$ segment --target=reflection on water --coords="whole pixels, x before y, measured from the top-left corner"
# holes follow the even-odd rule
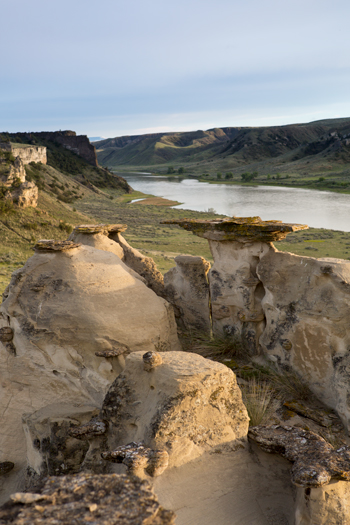
[[[180,179],[172,177],[161,177],[144,174],[119,173],[118,174],[126,178],[129,184],[136,190],[181,202],[179,208],[203,211],[213,208],[218,213],[230,216],[251,216],[258,215],[264,220],[281,220],[285,222],[291,222],[307,224],[312,227],[319,227],[338,230],[350,231],[350,195],[291,188],[260,186],[250,187],[233,185],[201,183],[194,179]]]

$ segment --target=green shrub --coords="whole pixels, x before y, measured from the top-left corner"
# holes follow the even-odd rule
[[[67,223],[64,221],[63,221],[59,223],[59,229],[66,232],[66,233],[70,234],[73,230],[73,226],[71,224]]]

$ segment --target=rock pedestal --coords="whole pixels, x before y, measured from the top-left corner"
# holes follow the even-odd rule
[[[257,274],[257,266],[260,260],[268,253],[275,250],[271,243],[284,238],[290,232],[306,229],[307,225],[285,224],[279,221],[262,221],[259,217],[241,218],[233,218],[213,220],[180,220],[164,221],[165,224],[176,224],[193,233],[208,240],[214,260],[214,264],[209,273],[209,279],[212,325],[214,334],[228,336],[244,347],[245,351],[251,355],[259,352],[259,339],[263,332],[265,325],[265,317],[261,302],[265,294],[263,286]],[[209,303],[208,298],[203,295],[203,308]]]

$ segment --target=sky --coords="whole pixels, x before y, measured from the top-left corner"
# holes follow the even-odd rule
[[[88,136],[110,137],[166,131],[186,131],[228,126],[262,126],[314,121],[326,118],[350,117],[350,41],[349,36],[350,4],[348,0],[117,0],[62,0],[54,2],[47,0],[0,0],[1,23],[0,40],[0,131],[49,131],[69,129]]]

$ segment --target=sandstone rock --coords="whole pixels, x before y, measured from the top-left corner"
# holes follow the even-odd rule
[[[161,356],[159,353],[155,352],[148,352],[143,355],[143,369],[148,372],[152,371],[156,367],[161,365],[163,361]]]
[[[296,493],[295,525],[347,525],[349,521],[350,495],[350,486],[349,482],[340,481],[318,488],[302,488],[298,487]]]
[[[350,333],[348,320],[350,316],[350,262],[336,259],[316,259],[270,250],[261,260],[257,267],[257,274],[264,287],[265,293],[262,304],[266,319],[266,326],[260,340],[263,351],[272,359],[278,363],[292,367],[316,395],[323,402],[337,411],[348,429],[350,420],[349,393]]]
[[[163,224],[177,224],[183,228],[201,237],[216,241],[235,241],[252,243],[253,242],[262,242],[269,243],[278,240],[284,239],[288,233],[305,229],[309,229],[307,225],[295,224],[287,224],[277,220],[267,221],[262,221],[260,217],[237,217],[233,216],[222,219],[209,220],[193,219],[178,219],[162,221]]]
[[[34,182],[28,182],[26,181],[20,185],[17,189],[11,191],[11,195],[13,202],[22,208],[30,207],[36,207],[38,200],[38,188]]]
[[[124,366],[124,357],[103,358],[95,356],[96,352],[110,351],[121,346],[128,346],[131,351],[142,350],[142,354],[147,351],[179,349],[173,313],[169,304],[155,294],[141,282],[131,276],[128,270],[118,257],[112,253],[66,241],[62,243],[43,242],[38,244],[35,255],[28,260],[24,267],[14,273],[4,301],[1,306],[0,327],[12,328],[15,353],[11,353],[0,342],[0,364],[1,386],[0,405],[4,423],[0,431],[0,448],[5,457],[16,464],[13,474],[13,482],[7,482],[5,493],[21,490],[24,471],[27,467],[27,447],[21,419],[52,404],[78,405],[83,407],[100,405],[108,387]],[[30,465],[37,473],[42,457],[41,452]]]
[[[1,173],[0,180],[1,183],[6,186],[9,187],[19,179],[20,183],[24,183],[26,179],[26,174],[25,170],[24,165],[20,158],[16,157],[13,163],[9,165],[7,171]],[[7,161],[2,161],[5,162]]]
[[[109,449],[135,442],[143,442],[145,446],[154,450],[165,450],[169,455],[169,467],[178,466],[199,456],[216,445],[238,441],[246,437],[248,425],[248,417],[234,373],[223,365],[206,359],[196,354],[177,352],[166,352],[161,354],[163,363],[149,372],[144,370],[143,356],[142,352],[135,352],[126,357],[126,366],[123,372],[114,382],[104,400],[101,417],[110,423],[108,434]]]
[[[292,472],[292,482],[296,485],[311,488],[320,487],[327,484],[332,480],[350,480],[350,447],[344,446],[337,451],[320,436],[313,432],[294,427],[284,427],[277,425],[268,426],[260,425],[249,429],[248,437],[258,443],[263,450],[270,453],[276,453],[281,455],[293,463]]]
[[[97,523],[101,525],[171,525],[175,523],[175,514],[162,508],[159,504],[148,481],[124,475],[102,475],[81,474],[73,476],[53,477],[48,478],[41,492],[36,494],[26,494],[25,497],[16,495],[13,499],[0,509],[0,524],[27,525],[39,524],[48,525],[58,524],[63,525]]]
[[[202,257],[196,257],[188,255],[182,255],[175,257],[176,267],[171,269],[164,275],[165,295],[169,302],[175,306],[175,312],[179,312],[178,318],[178,322],[182,328],[203,331],[207,333],[211,332],[211,326],[209,306],[209,288],[207,275],[211,264]]]
[[[9,473],[14,467],[14,463],[9,461],[4,461],[6,462],[0,462],[0,475],[3,475]]]
[[[109,232],[109,238],[118,243],[123,250],[123,255],[122,259],[125,264],[146,280],[147,286],[152,289],[155,293],[161,297],[164,297],[164,279],[162,274],[157,268],[153,259],[145,256],[139,251],[129,245],[119,232]]]
[[[169,456],[167,450],[154,450],[144,447],[142,443],[133,443],[118,447],[114,451],[104,452],[101,454],[102,458],[108,461],[125,464],[130,472],[137,474],[142,476],[142,471],[145,470],[149,475],[153,477],[161,475],[168,466],[169,460]]]
[[[209,244],[214,260],[214,264],[209,273],[209,279],[213,329],[214,334],[221,334],[232,338],[242,345],[246,352],[251,355],[258,353],[259,339],[265,327],[265,317],[262,305],[262,300],[264,296],[264,289],[257,276],[256,269],[259,260],[263,257],[272,249],[270,245],[262,242],[221,242],[210,240]]]

